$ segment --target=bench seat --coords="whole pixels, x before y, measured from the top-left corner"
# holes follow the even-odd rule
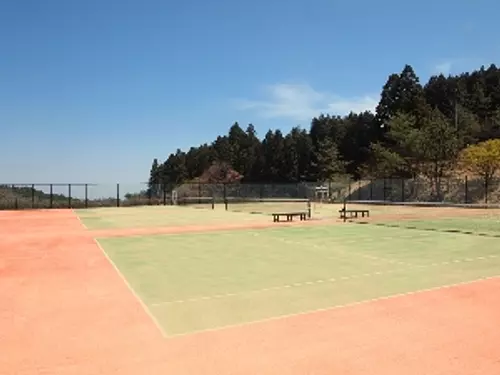
[[[365,217],[365,214],[368,218],[370,216],[369,214],[369,210],[346,210],[343,209],[339,210],[341,220],[342,219],[349,217],[351,218],[353,217],[357,218],[360,213],[361,217]]]
[[[280,217],[286,217],[286,221],[293,221],[294,216],[295,217],[299,217],[301,221],[306,220],[307,220],[307,217],[308,213],[306,212],[284,212],[280,213],[272,213],[273,218],[273,222],[278,222],[280,221]]]

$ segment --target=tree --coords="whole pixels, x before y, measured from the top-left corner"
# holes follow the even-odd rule
[[[262,155],[263,167],[262,176],[265,182],[282,182],[286,181],[286,175],[288,171],[286,171],[285,152],[285,144],[283,135],[280,130],[273,131],[269,130],[266,134],[262,143]]]
[[[160,183],[160,168],[157,157],[153,161],[152,166],[150,171],[150,175],[148,183],[148,193],[152,196],[156,196],[161,192]]]
[[[500,139],[493,139],[491,140],[485,141],[478,144],[469,146],[461,152],[459,160],[459,165],[464,169],[479,176],[483,179],[486,189],[500,169]]]
[[[370,147],[371,155],[369,160],[358,168],[359,175],[363,177],[378,178],[384,178],[397,175],[402,170],[404,170],[405,160],[397,153],[385,147],[380,143],[373,143]]]
[[[410,65],[405,65],[400,74],[394,74],[390,75],[382,90],[381,97],[376,109],[376,116],[375,120],[378,126],[383,128],[384,132],[389,131],[388,124],[392,117],[400,113],[416,115],[426,103],[423,89],[416,74]]]
[[[148,185],[162,184],[172,186],[199,178],[216,163],[225,163],[242,177],[242,182],[251,183],[314,181],[330,178],[336,174],[346,173],[356,178],[365,175],[376,177],[408,177],[427,176],[433,183],[436,199],[441,197],[441,181],[449,172],[459,150],[470,145],[500,137],[500,69],[493,65],[453,76],[434,75],[422,86],[411,65],[405,65],[400,72],[389,76],[382,90],[376,112],[350,113],[346,116],[323,113],[312,118],[309,130],[294,127],[286,134],[278,129],[268,131],[262,139],[258,137],[255,128],[251,123],[245,130],[236,122],[231,125],[225,135],[221,134],[210,142],[192,147],[186,152],[179,150],[169,155],[163,164],[153,162],[150,172]]]
[[[435,196],[438,201],[443,200],[442,189],[442,180],[451,171],[460,150],[460,142],[459,134],[452,123],[436,108],[427,116],[422,127],[416,134],[415,153],[420,163],[420,172],[429,178],[433,183]]]
[[[213,163],[198,179],[199,183],[217,184],[228,183],[232,183],[239,182],[243,176],[233,169],[229,163],[221,161]]]
[[[336,176],[338,176],[344,173],[344,162],[340,159],[337,146],[330,138],[326,138],[320,141],[314,154],[314,164],[317,180],[323,182],[332,180]]]

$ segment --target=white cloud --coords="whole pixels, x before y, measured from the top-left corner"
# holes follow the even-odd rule
[[[479,69],[483,65],[487,67],[492,63],[483,58],[470,58],[454,58],[442,59],[437,63],[432,66],[432,74],[442,74],[446,76],[450,74],[455,74],[463,72],[468,71]]]
[[[264,98],[255,100],[245,99],[235,100],[236,109],[253,111],[259,116],[267,118],[286,118],[299,121],[304,120],[308,120],[323,113],[343,115],[348,114],[350,111],[357,112],[368,110],[373,112],[379,100],[374,96],[367,95],[359,97],[345,98],[326,92],[320,92],[315,90],[307,84],[275,84],[264,87]]]
[[[448,62],[442,62],[438,64],[435,65],[433,73],[436,74],[442,74],[445,76],[449,75],[451,73],[452,65],[454,64],[450,61],[446,61]]]

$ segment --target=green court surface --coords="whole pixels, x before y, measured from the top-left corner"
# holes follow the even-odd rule
[[[344,224],[334,226],[300,227],[194,234],[161,235],[124,238],[100,238],[99,242],[130,284],[162,326],[167,335],[184,334],[323,309],[404,293],[475,280],[481,278],[500,275],[500,248],[498,239],[461,234],[422,231],[367,225]]]
[[[174,206],[125,207],[121,208],[102,208],[75,210],[83,224],[89,229],[133,228],[142,227],[162,227],[177,226],[200,225],[214,225],[232,223],[253,223],[271,221],[270,216],[260,215],[249,215],[248,213],[228,212],[224,210],[224,206],[220,205],[214,210],[201,206],[190,207]]]

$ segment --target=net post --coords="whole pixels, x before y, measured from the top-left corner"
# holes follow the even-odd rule
[[[343,219],[344,223],[345,223],[347,219],[346,210],[346,199],[344,199],[343,204],[343,214],[344,212]]]
[[[216,209],[215,208],[215,197],[212,197],[211,202],[212,206],[212,210]]]
[[[116,206],[119,207],[120,207],[120,185],[121,184],[117,183],[116,188]]]
[[[311,207],[311,201],[310,198],[307,202],[307,209],[308,213],[308,217],[310,220],[312,216]]]
[[[224,200],[225,210],[228,211],[228,202],[227,198],[224,198]]]

